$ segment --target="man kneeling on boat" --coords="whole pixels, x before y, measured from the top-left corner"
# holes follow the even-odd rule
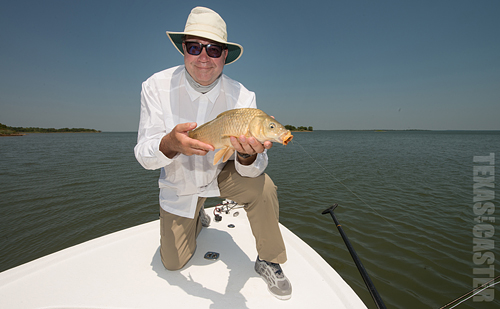
[[[143,83],[141,97],[141,110],[137,144],[134,150],[137,159],[145,169],[161,169],[159,181],[160,192],[161,256],[164,266],[170,270],[178,270],[185,266],[196,250],[196,239],[202,227],[210,225],[210,217],[206,215],[203,205],[207,197],[227,198],[245,206],[258,252],[254,270],[267,282],[269,291],[279,299],[290,299],[292,286],[279,265],[287,261],[285,247],[279,227],[279,204],[275,185],[264,171],[268,163],[267,149],[272,148],[272,143],[268,141],[261,143],[252,137],[231,137],[231,143],[237,153],[229,161],[213,164],[214,150],[213,146],[188,137],[187,132],[202,124],[211,120],[224,111],[236,108],[256,108],[255,94],[247,89],[240,83],[222,74],[224,65],[232,63],[239,59],[243,51],[242,45],[228,42],[225,22],[215,11],[201,7],[195,7],[188,17],[184,32],[167,32],[168,37],[184,57],[184,64],[156,73]]]

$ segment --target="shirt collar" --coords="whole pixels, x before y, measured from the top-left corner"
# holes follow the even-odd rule
[[[220,77],[217,81],[217,83],[215,87],[207,93],[203,94],[197,91],[191,86],[187,80],[185,75],[184,75],[186,90],[192,102],[198,99],[202,96],[206,96],[211,103],[215,103],[220,93],[221,87],[222,74]],[[185,70],[183,74],[188,74]]]

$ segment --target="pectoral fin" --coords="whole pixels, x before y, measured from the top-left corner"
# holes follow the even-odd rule
[[[216,165],[219,161],[222,157],[223,159],[222,163],[223,162],[226,162],[231,156],[234,152],[234,148],[227,146],[218,151],[215,155],[214,158],[213,165]]]

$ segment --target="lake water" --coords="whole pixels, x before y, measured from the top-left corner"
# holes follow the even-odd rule
[[[340,204],[335,213],[388,308],[439,308],[472,289],[474,278],[489,278],[488,270],[494,267],[496,277],[500,265],[498,216],[490,212],[483,215],[481,223],[473,211],[474,199],[473,167],[486,164],[473,162],[474,156],[500,155],[500,132],[456,131],[317,131],[294,133],[294,141],[286,147],[277,144],[269,151],[270,163],[267,172],[278,186],[281,222],[316,250],[347,281],[370,308],[375,308],[368,292],[330,216],[320,213],[334,203]],[[102,133],[98,134],[32,134],[21,137],[0,137],[0,272],[40,257],[97,237],[158,218],[158,171],[146,171],[136,162],[133,152],[137,133]],[[497,253],[495,258],[481,263],[474,259],[474,237],[494,241],[493,248],[478,252]],[[471,299],[456,308],[498,308],[500,304],[500,284],[495,287],[495,299],[491,302],[475,302]],[[472,229],[480,223],[496,230],[496,234],[478,231]],[[215,205],[219,200],[210,198],[206,206]],[[492,203],[498,205],[498,193]]]

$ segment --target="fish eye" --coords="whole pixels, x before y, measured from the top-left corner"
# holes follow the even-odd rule
[[[269,126],[272,130],[273,129],[276,127],[276,124],[272,122],[269,124]]]

